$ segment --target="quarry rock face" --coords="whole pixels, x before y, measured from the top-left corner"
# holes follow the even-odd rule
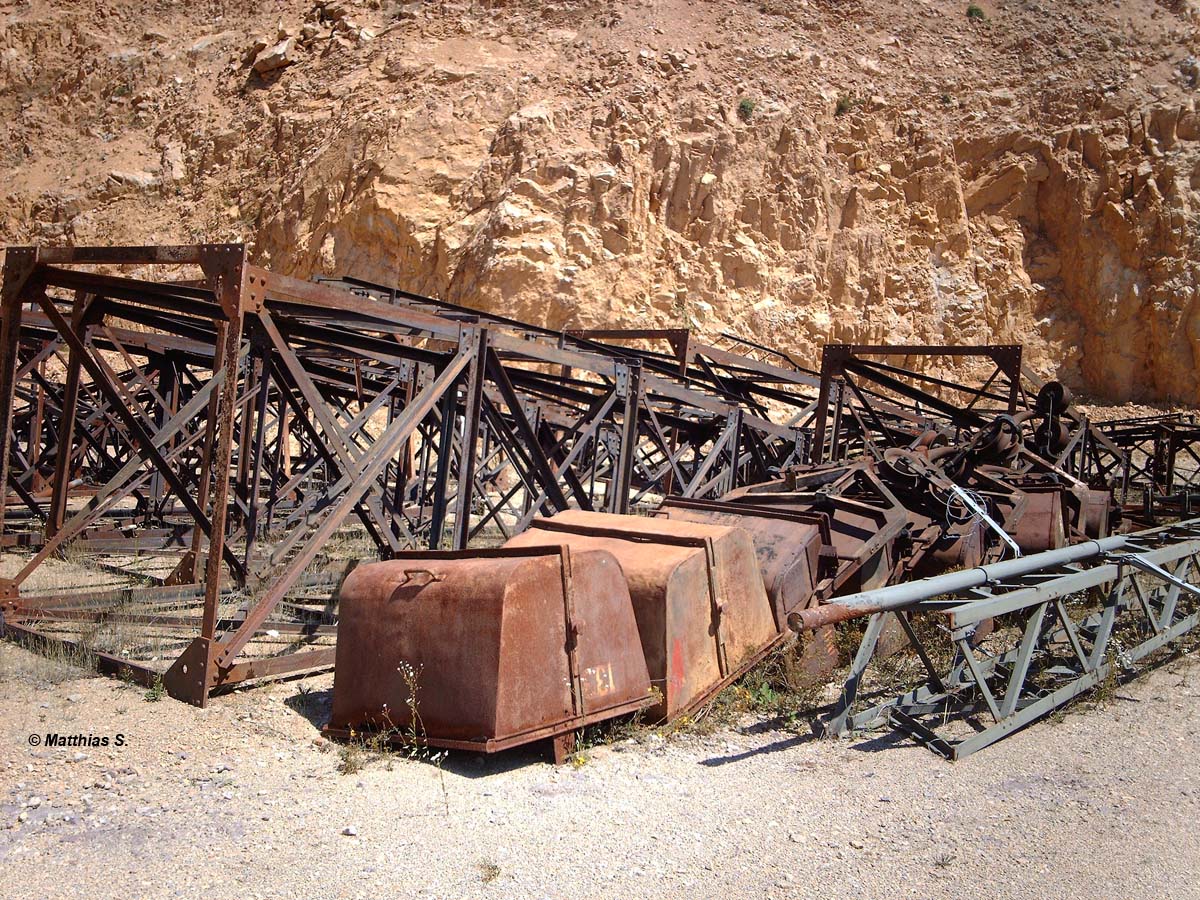
[[[425,178],[445,182],[452,170],[423,173],[409,161],[375,159],[333,216],[321,213],[323,173],[311,175],[265,234],[261,247],[275,262],[297,270],[349,271],[557,327],[679,327],[748,333],[812,362],[825,342],[962,343],[1025,342],[1034,368],[1105,398],[1194,402],[1200,395],[1194,355],[1200,347],[1197,277],[1200,270],[1200,153],[1194,109],[1159,106],[1105,125],[1070,127],[1044,139],[1007,126],[955,143],[898,116],[876,132],[867,121],[841,123],[851,134],[833,141],[785,115],[751,126],[698,120],[682,133],[668,120],[645,121],[616,105],[588,146],[565,154],[556,140],[555,111],[544,106],[521,109],[503,123],[470,170],[458,171],[451,190],[439,197]],[[283,220],[328,224],[306,235],[289,229]]]
[[[1198,37],[1195,5],[1136,3],[1120,19],[1098,3],[1076,17],[1054,9],[988,10],[985,21],[968,20],[956,4],[899,4],[886,30],[838,4],[680,3],[524,3],[487,10],[450,3],[437,10],[363,3],[288,5],[282,18],[229,7],[221,23],[193,21],[188,12],[115,16],[97,33],[70,4],[36,5],[0,39],[10,146],[3,161],[10,187],[0,206],[0,233],[7,242],[47,240],[111,243],[247,240],[256,260],[292,274],[348,273],[555,327],[689,327],[708,334],[732,331],[771,344],[812,366],[823,343],[1025,343],[1028,366],[1101,400],[1199,402],[1200,128],[1192,70]],[[190,52],[208,34],[225,56]],[[84,137],[53,143],[65,120]],[[256,41],[247,64],[246,34],[279,35]]]

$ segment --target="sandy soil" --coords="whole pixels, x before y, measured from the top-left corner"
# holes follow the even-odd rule
[[[204,711],[169,700],[148,703],[141,691],[104,678],[80,677],[59,682],[46,662],[8,644],[0,647],[0,861],[11,897],[731,897],[1200,897],[1200,839],[1192,825],[1200,814],[1200,668],[1194,658],[1179,659],[1124,687],[1103,707],[1081,705],[1058,722],[1045,722],[955,765],[889,734],[848,741],[816,741],[757,723],[707,736],[647,737],[589,751],[583,766],[554,768],[532,751],[489,757],[455,754],[439,766],[395,756],[374,759],[356,773],[340,774],[341,754],[317,738],[328,703],[329,677],[258,688],[219,698]],[[50,731],[110,736],[108,748],[31,748],[28,736]]]

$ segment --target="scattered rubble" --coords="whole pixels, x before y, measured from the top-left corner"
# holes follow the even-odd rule
[[[292,37],[286,37],[277,44],[260,50],[255,57],[252,66],[253,70],[260,74],[266,74],[283,68],[296,62],[296,39]]]

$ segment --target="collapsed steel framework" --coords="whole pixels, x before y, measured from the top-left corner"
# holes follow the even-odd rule
[[[172,694],[203,705],[211,688],[328,665],[333,618],[330,607],[313,601],[330,579],[308,570],[343,523],[354,516],[382,558],[412,547],[461,547],[519,533],[535,515],[572,507],[618,512],[668,493],[704,498],[765,477],[805,455],[807,435],[797,420],[811,413],[812,399],[789,390],[807,384],[806,376],[696,342],[679,361],[653,351],[627,352],[363,282],[313,283],[281,276],[249,264],[239,244],[190,247],[9,249],[5,264],[0,409],[14,425],[4,434],[0,530],[5,545],[26,548],[33,556],[0,583],[8,631],[45,642],[58,625],[84,620],[165,630],[162,652],[177,654],[165,673],[126,654],[101,655],[102,664],[147,682],[161,675]],[[65,555],[129,575],[128,557],[169,559],[168,570],[135,572],[148,585],[99,591],[30,588],[43,565]],[[157,271],[168,266],[175,280],[101,274],[96,267]],[[280,656],[269,640],[283,634],[295,652]],[[768,404],[790,410],[782,424],[769,417]]]
[[[1123,455],[1123,466],[1119,473],[1129,516],[1139,522],[1153,523],[1167,517],[1188,517],[1200,507],[1200,425],[1193,414],[1168,413],[1163,415],[1122,419],[1104,423],[1104,435]]]
[[[829,346],[818,373],[771,349],[731,335],[709,344],[683,330],[553,331],[354,278],[305,282],[251,265],[241,245],[123,248],[9,248],[0,301],[0,410],[9,424],[0,446],[0,545],[24,554],[16,570],[2,570],[0,594],[6,633],[31,642],[100,645],[99,666],[149,684],[161,677],[172,695],[203,706],[214,688],[332,666],[337,586],[344,572],[329,549],[355,523],[356,555],[388,558],[408,550],[491,546],[522,532],[535,518],[571,508],[616,513],[654,507],[668,495],[704,502],[774,478],[799,465],[883,455],[1000,421],[1000,430],[1036,413],[1046,428],[1044,446],[1020,453],[1020,471],[1092,484],[1117,481],[1187,506],[1190,483],[1166,462],[1194,451],[1195,434],[1179,422],[1151,465],[1138,462],[1146,428],[1108,432],[1067,411],[1061,397],[1022,370],[1018,346],[956,348]],[[924,374],[918,359],[930,356],[982,361],[994,370],[973,384]],[[96,573],[111,573],[111,585],[81,584]]]
[[[864,614],[870,616],[835,710],[817,731],[842,735],[884,724],[894,726],[945,757],[956,760],[981,749],[1032,722],[1106,680],[1135,672],[1152,654],[1178,644],[1200,625],[1200,519],[1094,541],[1037,555],[852,596],[807,614],[810,626]],[[923,668],[923,684],[894,696],[862,690],[864,679],[879,657],[879,638],[887,621],[896,620]],[[917,616],[933,620],[932,630],[913,627]],[[949,646],[950,653],[935,653],[934,642]]]

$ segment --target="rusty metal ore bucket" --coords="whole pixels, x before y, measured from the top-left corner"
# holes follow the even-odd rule
[[[830,518],[826,513],[792,511],[777,507],[758,507],[747,503],[667,497],[657,515],[670,519],[740,527],[752,536],[765,589],[772,605],[777,627],[781,630],[788,629],[788,616],[793,612],[816,606],[830,595],[838,565],[836,551],[832,544]],[[833,671],[839,661],[832,628],[818,629],[806,642],[796,660],[800,670],[814,684]]]
[[[722,497],[722,502],[745,503],[759,508],[804,513],[826,513],[830,520],[830,538],[837,558],[837,569],[834,577],[833,594],[837,595],[880,587],[887,583],[897,562],[897,540],[908,525],[908,511],[871,470],[861,465],[831,466],[828,472],[815,472],[811,478],[798,480],[796,487],[807,488],[837,481],[854,489],[854,496],[828,494],[813,490],[795,490],[782,480],[738,488]]]
[[[745,530],[752,537],[766,591],[771,601],[777,626],[781,631],[787,628],[788,615],[792,612],[816,604],[832,590],[832,570],[836,570],[836,557],[832,548],[829,516],[823,513],[799,512],[740,503],[667,497],[658,514],[669,519],[735,527]]]
[[[771,605],[766,594],[750,536],[740,529],[716,525],[569,510],[548,519],[535,519],[530,530],[508,541],[508,548],[560,540],[574,551],[607,550],[616,557],[625,573],[651,681],[662,693],[661,700],[648,714],[665,721],[695,709],[752,666],[785,637],[777,629]]]
[[[1026,498],[1025,510],[1016,523],[1013,536],[1023,553],[1036,553],[1063,547],[1068,544],[1068,512],[1064,489],[1057,485],[1035,486],[1021,485],[1020,491]]]
[[[395,741],[414,740],[435,746],[491,752],[546,738],[556,738],[590,723],[636,711],[654,700],[628,590],[617,559],[605,551],[554,545],[457,552],[416,551],[356,568],[342,585],[331,719],[325,732],[344,737],[352,730],[387,732]]]

